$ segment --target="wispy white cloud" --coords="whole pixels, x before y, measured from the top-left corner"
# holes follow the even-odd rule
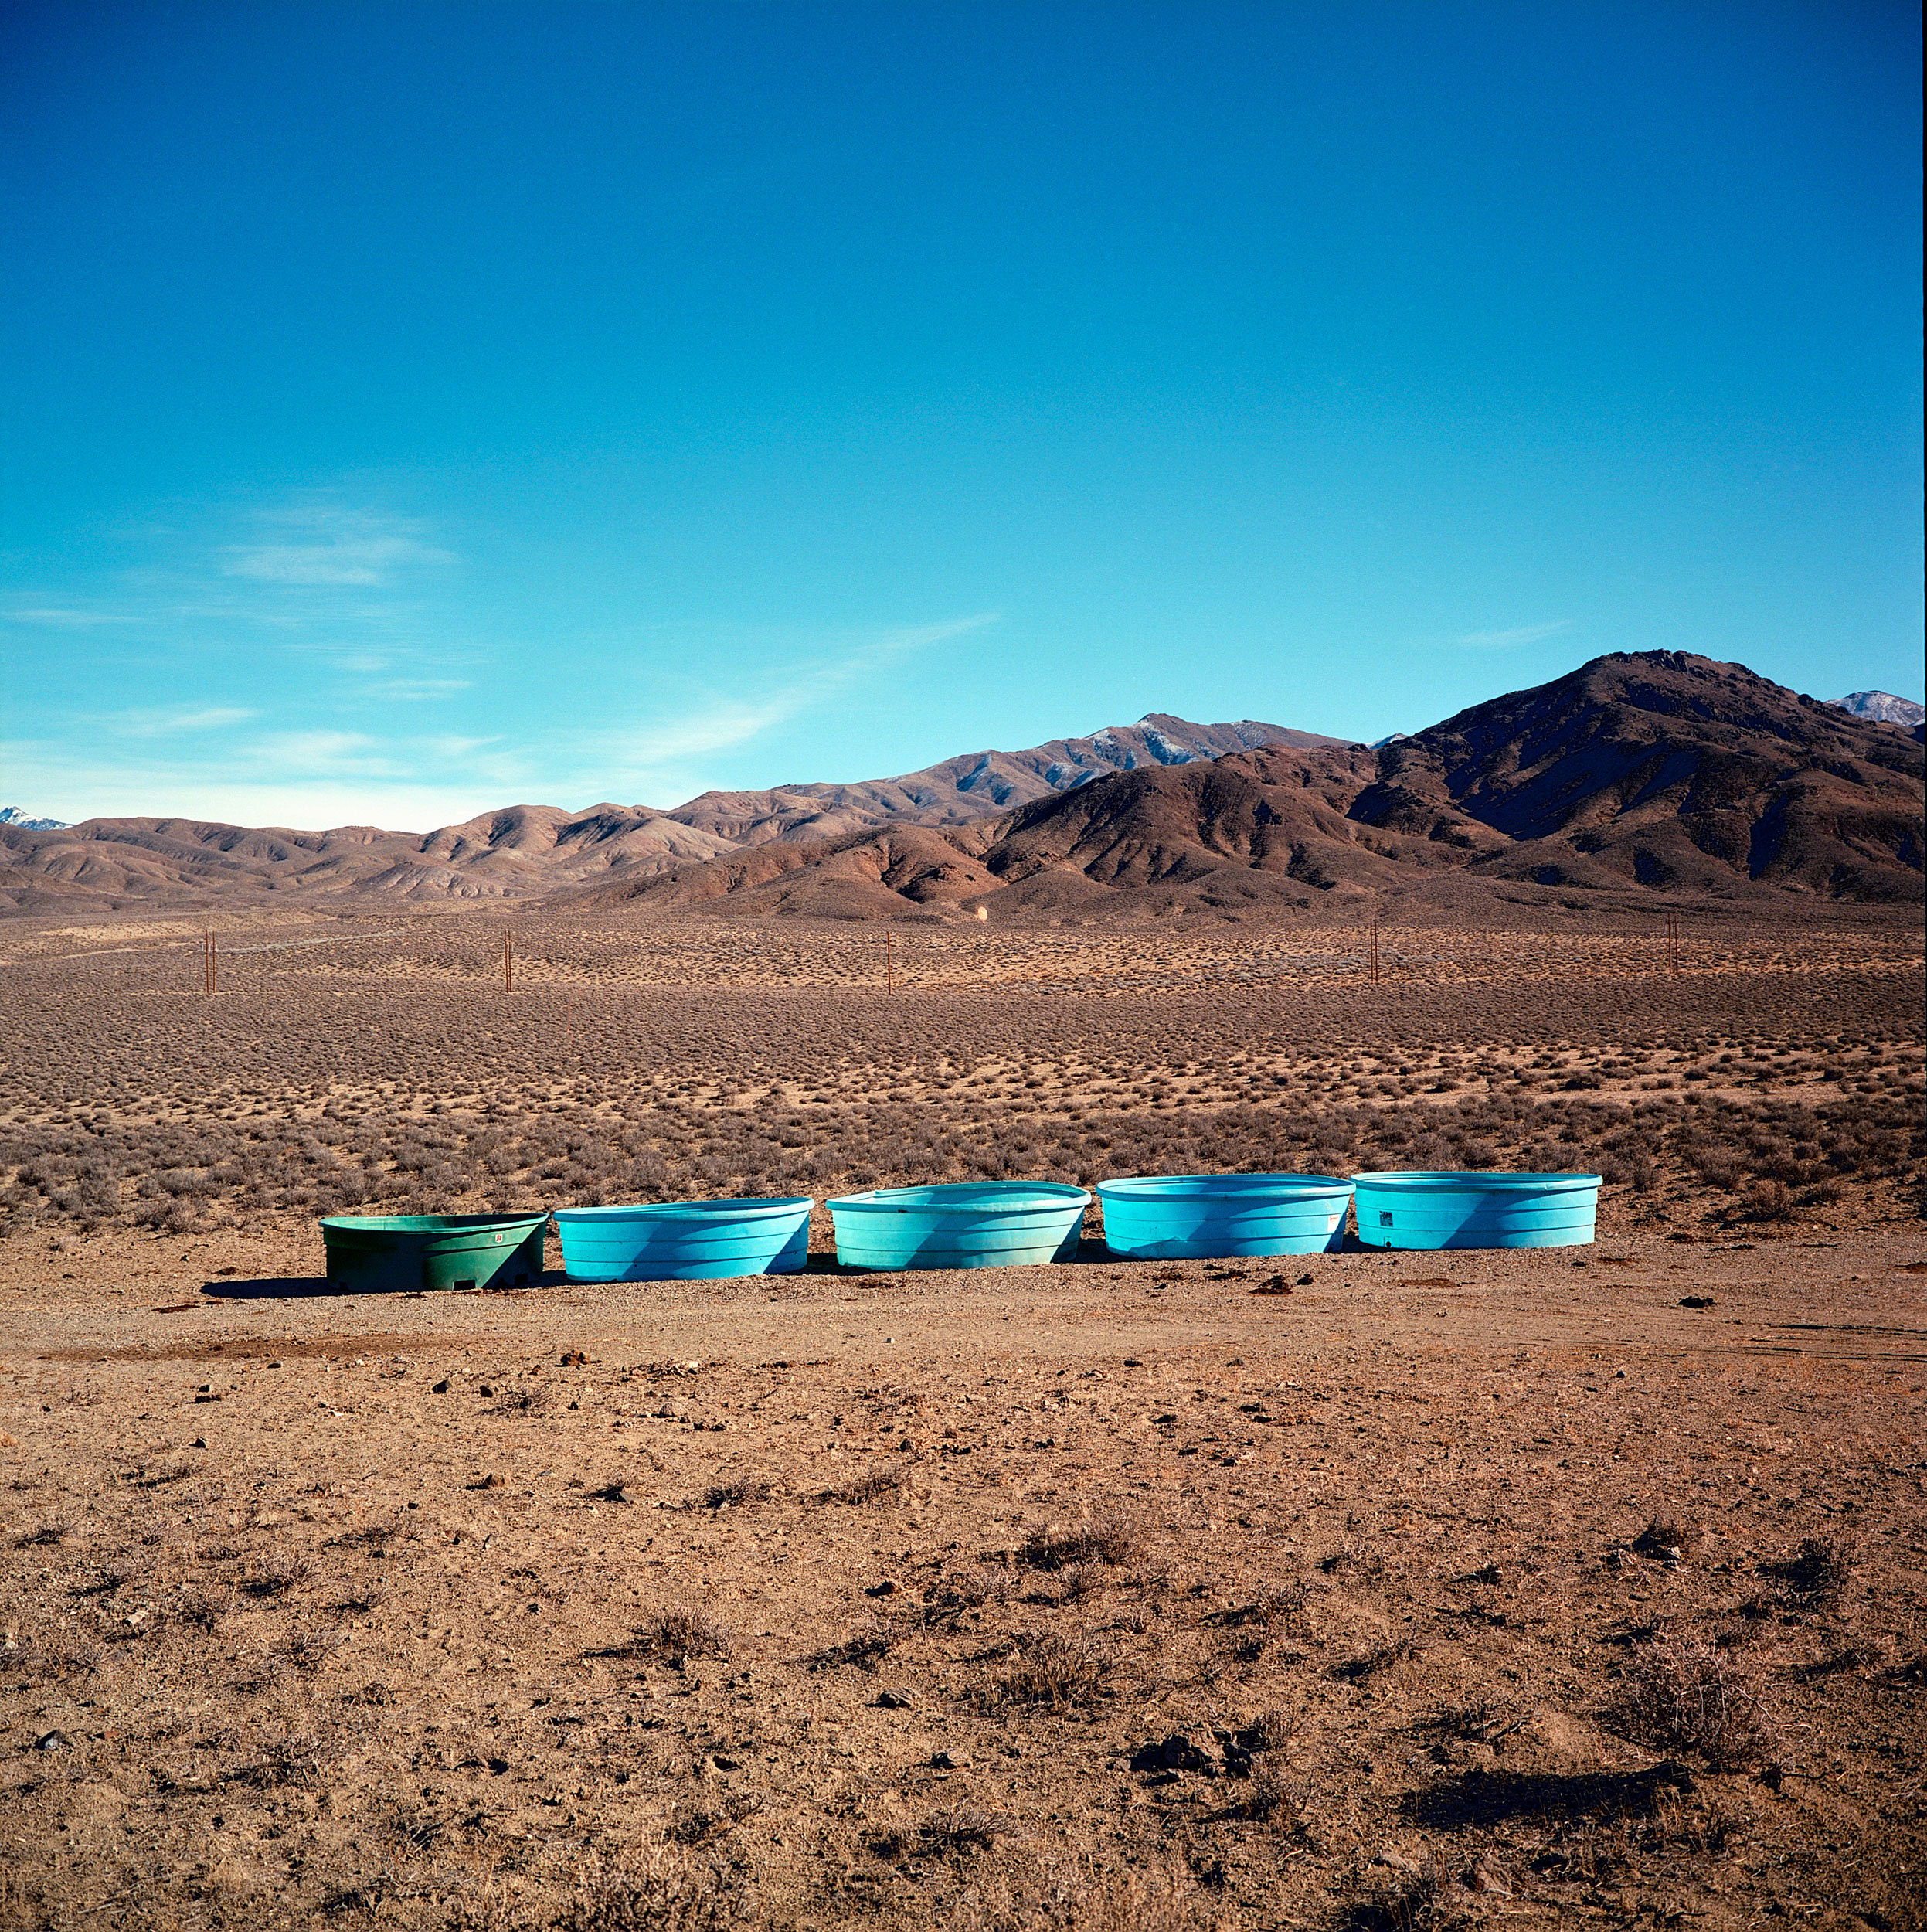
[[[204,707],[167,706],[122,713],[114,720],[114,728],[123,736],[151,738],[219,730],[249,721],[259,714],[251,708],[226,706]]]
[[[1470,632],[1456,638],[1453,642],[1463,647],[1478,648],[1507,648],[1532,645],[1563,633],[1573,627],[1573,619],[1565,619],[1515,628]]]
[[[390,584],[404,570],[453,563],[451,553],[423,541],[418,523],[335,505],[294,506],[262,514],[257,519],[262,534],[256,541],[227,545],[219,552],[223,575],[294,587],[373,587]]]
[[[57,607],[0,608],[0,621],[68,629],[86,629],[100,626],[124,624],[134,621],[126,613],[108,610]]]
[[[370,695],[403,702],[420,702],[446,699],[472,687],[472,680],[465,679],[423,678],[388,679],[368,687]]]

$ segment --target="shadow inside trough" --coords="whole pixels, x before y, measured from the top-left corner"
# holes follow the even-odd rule
[[[1605,1772],[1567,1775],[1500,1773],[1475,1774],[1406,1796],[1400,1809],[1409,1820],[1420,1825],[1446,1829],[1494,1825],[1525,1818],[1606,1818],[1650,1815],[1657,1809],[1657,1793],[1663,1789],[1691,1790],[1694,1781],[1686,1767],[1670,1760],[1636,1773]]]

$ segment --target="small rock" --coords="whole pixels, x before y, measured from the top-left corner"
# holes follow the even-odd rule
[[[934,1753],[930,1761],[933,1767],[947,1770],[959,1770],[969,1767],[974,1761],[970,1753],[960,1747],[946,1747]]]
[[[491,1473],[467,1486],[473,1490],[492,1490],[504,1487],[504,1479],[498,1475]]]
[[[889,1709],[907,1709],[913,1706],[914,1700],[909,1692],[896,1689],[885,1689],[879,1692],[875,1700],[876,1706]]]
[[[34,1750],[43,1752],[73,1748],[72,1739],[63,1731],[56,1728],[40,1735],[35,1740]]]
[[[875,1584],[865,1588],[864,1594],[868,1597],[875,1598],[886,1597],[896,1594],[899,1587],[894,1579],[885,1577]]]
[[[559,1359],[559,1366],[586,1366],[587,1359],[580,1350],[566,1352]]]
[[[1681,1308],[1690,1309],[1701,1310],[1711,1308],[1717,1304],[1712,1298],[1701,1295],[1689,1295],[1681,1299],[1677,1304]]]
[[[450,1383],[445,1379],[433,1384],[431,1392],[438,1394],[444,1394],[449,1392]]]

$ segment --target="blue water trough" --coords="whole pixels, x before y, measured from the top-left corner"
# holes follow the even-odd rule
[[[1365,1247],[1409,1250],[1466,1248],[1541,1248],[1589,1244],[1594,1240],[1600,1176],[1596,1174],[1405,1171],[1354,1175],[1359,1242]]]
[[[797,1272],[807,1264],[811,1196],[626,1205],[556,1210],[564,1270],[571,1281],[627,1281],[729,1277]]]
[[[1092,1197],[1082,1189],[1052,1182],[1014,1182],[885,1189],[832,1199],[828,1203],[834,1223],[838,1262],[843,1266],[879,1270],[971,1268],[1041,1264],[1071,1257],[1077,1250],[1082,1216]]]
[[[1353,1189],[1350,1181],[1325,1175],[1273,1173],[1242,1173],[1216,1175],[1135,1177],[1102,1182],[1095,1189],[1103,1213],[1106,1246],[1115,1256],[1137,1259],[1303,1254],[1337,1250],[1342,1247]]]

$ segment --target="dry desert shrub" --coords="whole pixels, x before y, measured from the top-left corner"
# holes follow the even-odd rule
[[[1111,1859],[1045,1859],[984,1875],[951,1923],[960,1932],[1181,1932],[1196,1924],[1218,1923],[1215,1913],[1198,1917],[1198,1888],[1177,1859],[1151,1871],[1133,1871]]]
[[[697,1505],[712,1511],[743,1506],[766,1499],[776,1493],[773,1483],[758,1478],[738,1478],[729,1482],[711,1485],[697,1498]]]
[[[664,1839],[610,1852],[591,1851],[579,1862],[559,1913],[511,1892],[493,1872],[485,1872],[450,1903],[444,1923],[448,1932],[726,1932],[726,1928],[751,1928],[766,1922],[734,1872],[712,1858],[693,1853],[684,1845]]]
[[[733,1634],[728,1626],[698,1611],[683,1607],[668,1607],[652,1613],[636,1626],[628,1642],[610,1653],[656,1658],[679,1666],[692,1658],[727,1659],[733,1652]]]
[[[820,1501],[858,1505],[891,1502],[906,1498],[911,1488],[908,1471],[888,1465],[867,1471],[841,1485],[821,1492]]]
[[[1415,1869],[1394,1872],[1381,1885],[1374,1886],[1353,1905],[1343,1922],[1349,1932],[1429,1932],[1459,1921],[1460,1916],[1453,1900],[1452,1880],[1429,1857]]]
[[[1778,1579],[1790,1602],[1804,1607],[1817,1607],[1834,1600],[1849,1574],[1847,1560],[1836,1545],[1827,1539],[1810,1535],[1803,1539],[1791,1556],[1780,1563],[1766,1566],[1766,1573]]]
[[[897,1635],[885,1626],[879,1625],[856,1634],[841,1643],[813,1653],[804,1660],[807,1668],[817,1670],[852,1666],[871,1672],[896,1648]]]
[[[1033,1532],[1021,1548],[1021,1560],[1033,1567],[1054,1571],[1095,1563],[1115,1566],[1134,1562],[1143,1553],[1136,1529],[1123,1517],[1110,1513],[1079,1523],[1050,1526]]]
[[[1005,1815],[987,1812],[974,1805],[946,1807],[932,1814],[919,1828],[918,1837],[926,1848],[940,1852],[990,1849],[998,1838],[1018,1834],[1017,1821]]]
[[[1018,1640],[1017,1664],[997,1682],[997,1699],[1005,1705],[1052,1706],[1089,1703],[1099,1697],[1110,1672],[1110,1661],[1082,1638],[1049,1632],[1028,1635]]]
[[[1668,1634],[1660,1635],[1633,1653],[1606,1709],[1608,1721],[1628,1736],[1658,1750],[1694,1754],[1716,1769],[1730,1769],[1760,1761],[1770,1753],[1776,1730],[1765,1683],[1752,1662],[1696,1638]]]
[[[1651,1518],[1630,1547],[1640,1556],[1664,1560],[1677,1560],[1693,1540],[1693,1532],[1677,1516],[1664,1512]]]

